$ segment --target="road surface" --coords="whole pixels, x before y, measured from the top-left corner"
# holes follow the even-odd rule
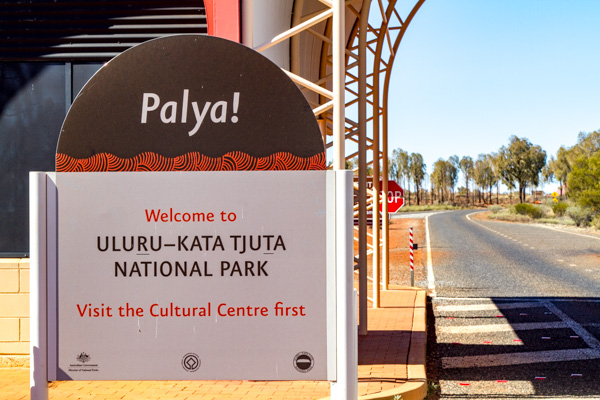
[[[441,399],[497,399],[501,398],[600,399],[600,237],[562,232],[534,225],[495,222],[474,218],[473,211],[457,211],[429,215],[429,224],[433,281],[429,284],[436,289],[432,304],[433,316],[429,340],[429,377],[440,385]]]

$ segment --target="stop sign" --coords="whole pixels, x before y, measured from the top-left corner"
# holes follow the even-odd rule
[[[403,190],[396,181],[390,180],[388,182],[388,192],[387,196],[388,206],[388,213],[395,213],[404,205]],[[380,180],[380,187],[384,186]],[[380,206],[380,210],[383,208]]]

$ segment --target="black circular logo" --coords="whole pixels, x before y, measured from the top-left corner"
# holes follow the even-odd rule
[[[201,364],[201,363],[200,359],[198,355],[194,353],[188,353],[183,357],[182,361],[182,365],[185,370],[189,372],[194,372],[198,370]]]
[[[298,372],[305,373],[309,372],[314,366],[314,358],[310,353],[306,352],[301,352],[296,354],[294,358],[293,363],[294,367]]]

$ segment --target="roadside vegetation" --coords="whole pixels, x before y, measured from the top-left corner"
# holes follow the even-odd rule
[[[454,155],[445,160],[440,158],[432,165],[429,173],[420,153],[409,153],[399,148],[394,150],[388,161],[388,178],[395,180],[404,188],[405,204],[401,212],[462,209],[488,207],[490,219],[520,222],[534,222],[600,228],[600,130],[589,133],[582,132],[578,135],[577,142],[571,147],[562,146],[555,155],[549,155],[538,145],[534,145],[526,138],[510,136],[508,144],[489,154],[480,154],[474,161],[471,157]],[[541,183],[558,183],[556,192],[552,194],[537,190]],[[356,169],[357,159],[347,161],[347,168]],[[504,191],[500,192],[501,185]]]
[[[582,227],[590,227],[600,229],[600,215],[594,213],[590,208],[586,208],[570,202],[557,202],[547,199],[542,204],[536,205],[526,203],[522,203],[507,206],[493,205],[486,208],[489,210],[488,219],[515,222],[530,222]]]

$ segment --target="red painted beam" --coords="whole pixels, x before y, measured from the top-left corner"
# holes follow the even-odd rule
[[[240,0],[204,0],[206,12],[208,28],[208,35],[215,36],[231,40],[240,43],[241,37]]]

